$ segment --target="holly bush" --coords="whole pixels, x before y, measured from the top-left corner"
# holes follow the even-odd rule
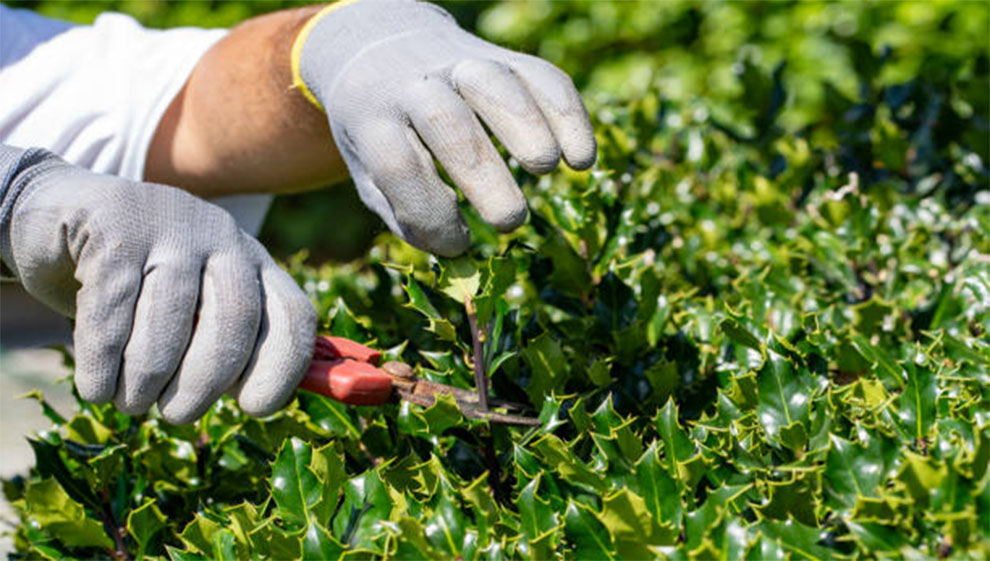
[[[155,413],[134,417],[79,401],[77,412],[59,412],[33,392],[54,427],[31,438],[38,464],[29,476],[4,482],[4,491],[22,517],[14,538],[21,556],[35,558],[374,558],[549,559],[986,558],[990,553],[990,222],[987,12],[985,4],[780,5],[556,3],[497,4],[479,16],[480,32],[540,54],[574,73],[586,92],[600,147],[594,169],[534,177],[511,165],[531,204],[530,222],[512,235],[498,235],[465,206],[475,242],[467,257],[439,261],[383,235],[365,258],[346,264],[318,264],[299,254],[285,264],[313,299],[326,332],[362,341],[411,364],[422,378],[470,388],[477,362],[489,375],[494,396],[532,405],[539,427],[513,427],[466,419],[450,398],[426,408],[405,403],[353,408],[301,390],[284,411],[262,420],[245,416],[226,398],[192,426],[170,426]],[[683,71],[702,97],[664,90]],[[723,49],[737,43],[726,75]],[[712,70],[708,78],[688,71],[696,64]]]

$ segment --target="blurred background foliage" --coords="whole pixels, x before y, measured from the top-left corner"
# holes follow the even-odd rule
[[[678,2],[537,1],[496,3],[439,1],[466,28],[493,42],[545,58],[570,74],[600,120],[610,119],[609,106],[619,99],[631,99],[655,90],[665,102],[698,103],[696,116],[739,138],[767,143],[787,135],[805,137],[813,148],[831,149],[843,144],[862,159],[852,166],[865,180],[887,179],[891,170],[911,186],[930,174],[923,161],[906,162],[898,143],[911,141],[895,134],[882,137],[903,111],[916,122],[909,134],[932,136],[919,147],[939,151],[952,131],[960,131],[985,168],[990,155],[988,56],[988,10],[986,2]],[[363,254],[383,227],[377,218],[363,208],[351,186],[278,198],[261,235],[274,254],[284,257],[305,248],[312,262],[353,259]],[[105,11],[127,12],[146,25],[158,28],[181,26],[228,27],[253,16],[303,3],[271,0],[233,1],[121,0],[88,2],[29,0],[10,4],[86,24]],[[868,131],[874,119],[886,122],[879,132]],[[925,119],[936,122],[934,127],[922,126]],[[926,104],[923,111],[914,110],[919,103]]]

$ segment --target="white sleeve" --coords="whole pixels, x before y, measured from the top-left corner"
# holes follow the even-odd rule
[[[113,13],[101,14],[91,26],[70,24],[0,4],[0,143],[21,147],[45,147],[68,161],[95,171],[142,181],[146,157],[154,133],[167,107],[180,91],[201,56],[228,32],[222,29],[177,28],[164,30],[142,28],[132,17]],[[233,212],[244,229],[256,234],[271,196],[238,196],[215,200]]]

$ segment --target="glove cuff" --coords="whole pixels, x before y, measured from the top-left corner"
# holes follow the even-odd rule
[[[328,14],[342,7],[355,2],[359,0],[339,0],[326,6],[310,18],[299,31],[293,43],[290,54],[291,58],[292,89],[298,89],[303,96],[318,109],[322,112],[324,109],[321,103],[307,86],[303,80],[300,67],[303,47],[314,27]]]
[[[342,68],[362,51],[372,45],[396,35],[441,26],[458,26],[451,15],[437,6],[412,0],[341,0],[327,6],[308,20],[296,37],[291,52],[292,88],[298,89],[307,100],[324,112],[328,97]]]
[[[13,255],[10,232],[11,221],[15,204],[21,194],[30,183],[32,175],[31,170],[48,159],[58,159],[48,151],[39,148],[21,149],[6,145],[0,145],[0,264],[4,266],[0,272],[0,276],[8,277],[7,272],[17,279],[17,270],[13,259]]]

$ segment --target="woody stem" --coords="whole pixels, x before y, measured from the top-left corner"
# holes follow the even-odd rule
[[[469,322],[473,344],[473,368],[478,396],[478,406],[481,411],[488,411],[488,382],[487,375],[485,371],[485,363],[483,353],[483,343],[484,333],[478,328],[475,308],[471,297],[466,297],[464,303]]]

